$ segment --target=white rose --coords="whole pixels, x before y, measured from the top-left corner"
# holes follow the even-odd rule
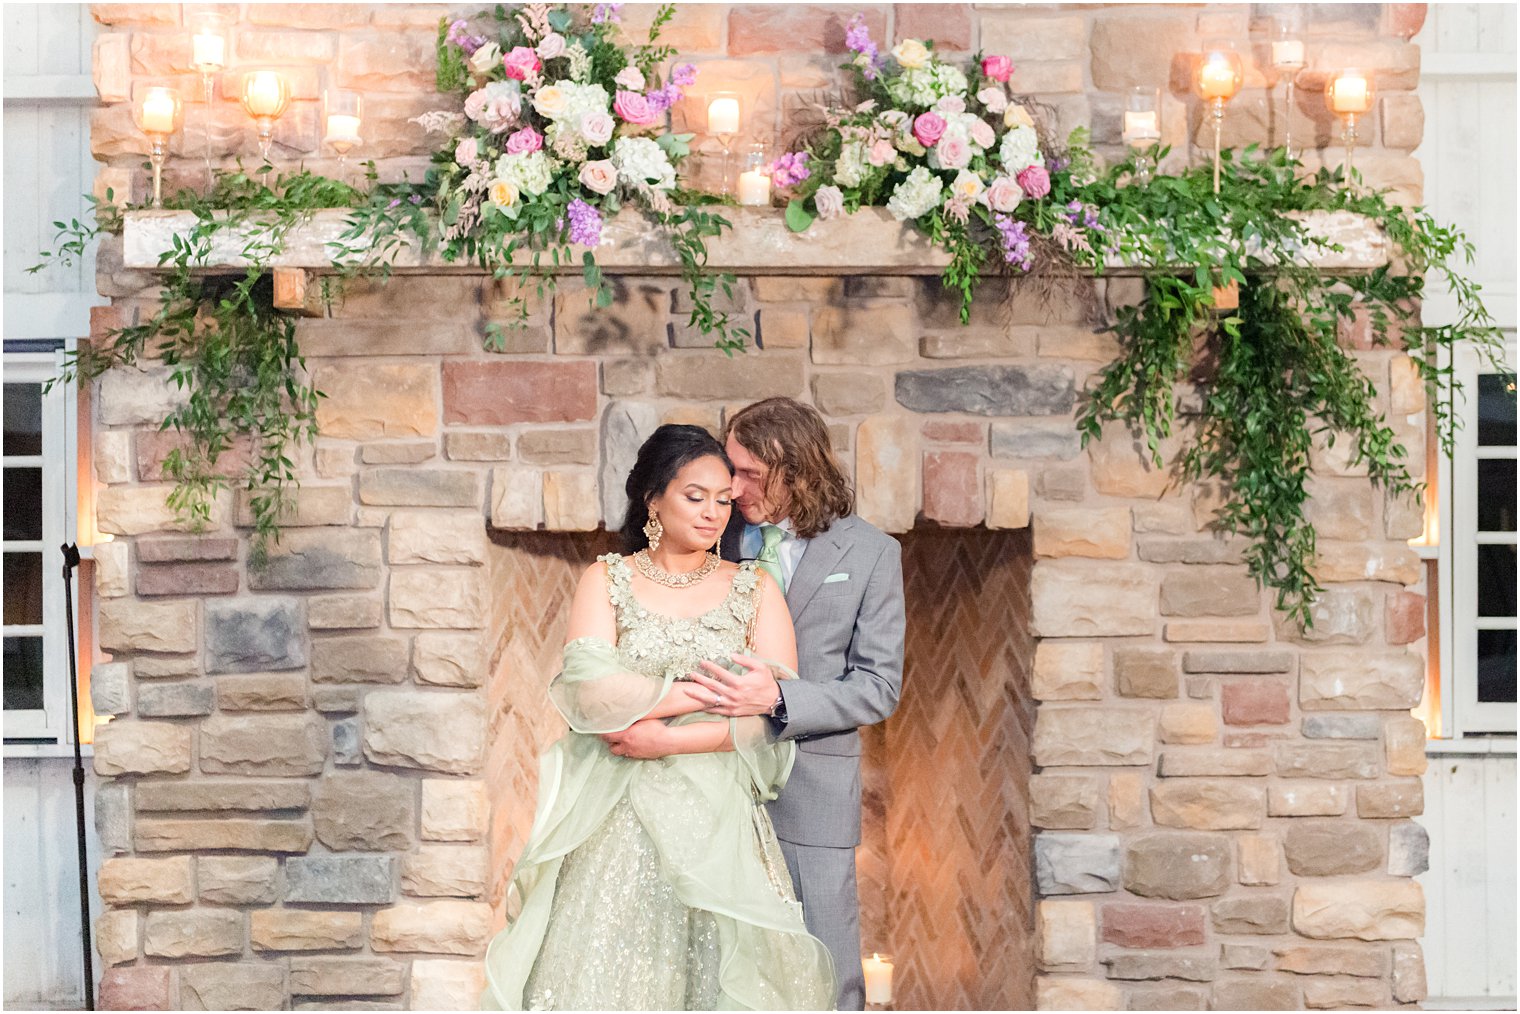
[[[471,71],[478,76],[483,76],[502,64],[503,55],[498,45],[492,42],[488,42],[471,55],[468,62]]]
[[[605,112],[588,112],[582,116],[580,123],[580,132],[587,142],[596,145],[604,145],[611,137],[615,126],[615,122],[612,116]]]
[[[975,173],[963,169],[957,176],[951,186],[953,194],[969,203],[977,200],[986,188],[980,177]]]
[[[837,186],[826,185],[818,188],[814,195],[815,207],[820,218],[826,221],[840,216],[844,212],[843,194]]]
[[[604,195],[609,193],[617,186],[618,169],[609,159],[587,161],[582,167],[579,176],[580,183],[593,192]]]
[[[569,98],[564,89],[555,84],[550,84],[541,88],[533,95],[531,103],[535,111],[545,118],[551,120],[557,119],[565,113],[569,103]]]
[[[563,54],[567,45],[563,36],[554,32],[550,32],[541,39],[535,48],[537,55],[544,60],[552,59]]]
[[[1001,176],[993,180],[987,191],[987,203],[994,211],[1007,214],[1015,210],[1023,198],[1023,191],[1012,177]]]
[[[912,69],[922,67],[929,59],[929,51],[922,42],[914,39],[904,39],[891,50],[891,55],[904,69]]]
[[[642,91],[645,85],[645,78],[641,71],[635,66],[630,65],[620,70],[613,80],[620,88],[631,91]]]
[[[1003,114],[1007,108],[1008,103],[1006,94],[1001,87],[986,86],[977,93],[976,98],[987,110],[995,115]]]

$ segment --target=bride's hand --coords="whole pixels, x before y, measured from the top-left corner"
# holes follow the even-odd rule
[[[705,709],[708,713],[730,717],[742,717],[766,714],[771,710],[779,693],[777,679],[770,665],[747,655],[735,653],[730,656],[743,670],[736,674],[719,664],[703,660],[700,671],[691,673],[691,680],[710,695]]]
[[[644,719],[636,722],[627,729],[620,732],[604,734],[600,737],[607,743],[612,754],[631,759],[657,759],[665,757],[675,752],[669,726],[659,719]]]

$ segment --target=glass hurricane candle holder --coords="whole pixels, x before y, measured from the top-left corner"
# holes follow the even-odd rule
[[[245,75],[241,92],[241,104],[248,115],[254,119],[257,126],[261,157],[265,163],[269,163],[274,124],[287,109],[290,101],[289,85],[283,75],[273,70],[256,70]]]
[[[214,91],[214,76],[226,67],[230,20],[226,14],[216,11],[200,11],[190,16],[189,23],[191,34],[191,67],[200,74],[204,107],[202,111],[205,131],[204,160],[208,189],[212,184],[211,139],[212,106]]]
[[[753,206],[768,207],[771,203],[771,192],[772,182],[764,144],[757,142],[748,147],[741,162],[741,171],[738,178],[737,193],[738,203],[743,206]]]
[[[713,94],[708,104],[708,133],[717,138],[722,148],[722,169],[721,192],[726,195],[730,193],[729,176],[732,143],[740,131],[741,117],[741,104],[738,94],[731,92],[719,92]]]
[[[149,81],[135,83],[132,90],[132,111],[134,123],[150,141],[149,155],[152,168],[152,207],[161,207],[161,180],[168,139],[182,126],[183,104],[179,92],[171,86]]]
[[[1370,111],[1374,100],[1374,91],[1371,76],[1360,70],[1348,68],[1328,80],[1325,87],[1325,101],[1330,112],[1342,119],[1342,139],[1346,149],[1345,166],[1347,181],[1351,179],[1353,171],[1353,152],[1358,139],[1357,132],[1358,118]]]
[[[864,999],[867,1004],[877,1008],[888,1007],[892,1002],[893,973],[894,969],[893,960],[890,954],[875,953],[862,957],[862,968],[864,980]]]
[[[346,155],[362,141],[359,131],[362,120],[362,97],[353,91],[329,89],[324,92],[324,141],[339,154],[339,179],[346,181]]]
[[[1151,180],[1156,165],[1156,153],[1161,138],[1159,89],[1153,87],[1137,86],[1129,90],[1123,115],[1122,142],[1131,149],[1135,164],[1135,180],[1143,185]]]
[[[1206,104],[1213,131],[1213,186],[1216,194],[1220,189],[1222,123],[1225,104],[1239,92],[1244,78],[1242,59],[1232,43],[1227,41],[1213,41],[1205,46],[1195,76],[1195,91]]]
[[[1294,112],[1296,79],[1306,65],[1306,49],[1302,21],[1302,13],[1296,5],[1286,5],[1282,12],[1274,16],[1268,50],[1270,66],[1285,83],[1284,145],[1287,157],[1292,158],[1292,120]]]

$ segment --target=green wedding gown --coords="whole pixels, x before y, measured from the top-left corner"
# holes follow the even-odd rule
[[[618,644],[588,636],[566,645],[563,669],[550,686],[550,697],[571,727],[542,757],[536,820],[511,885],[521,910],[487,948],[482,1010],[796,1010],[832,1008],[836,990],[832,961],[823,944],[808,933],[763,802],[774,797],[790,773],[796,744],[772,740],[764,718],[726,719],[701,713],[672,722],[727,721],[736,750],[638,761],[612,755],[598,734],[626,728],[653,708],[671,686],[705,659],[727,660],[730,652],[743,651],[757,602],[754,564],[741,565],[722,604],[697,618],[676,618],[648,611],[634,598],[627,561],[615,554],[604,556]]]

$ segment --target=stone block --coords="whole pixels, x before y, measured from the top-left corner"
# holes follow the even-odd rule
[[[757,344],[762,350],[775,349],[806,349],[810,342],[810,328],[808,314],[805,309],[793,309],[774,307],[766,307],[759,310],[756,316]]]
[[[1265,791],[1263,787],[1236,779],[1224,780],[1184,778],[1164,781],[1152,787],[1150,793],[1152,815],[1155,822],[1162,826],[1211,830],[1254,829],[1260,827],[1265,817]]]
[[[479,695],[412,691],[374,691],[367,696],[364,704],[365,726],[364,753],[372,763],[459,774],[477,771],[483,761],[485,745],[485,702]]]
[[[216,704],[222,711],[303,711],[308,705],[305,674],[299,673],[271,673],[240,676],[233,675],[220,677],[216,682]]]
[[[1382,716],[1370,713],[1356,714],[1314,713],[1303,716],[1301,724],[1302,736],[1312,739],[1346,739],[1369,740],[1380,738],[1383,726]]]
[[[1388,975],[1390,963],[1385,949],[1352,944],[1304,944],[1294,946],[1278,947],[1275,952],[1277,969],[1301,975],[1343,975],[1378,978]]]
[[[197,676],[202,674],[202,670],[197,659],[192,657],[170,657],[147,655],[138,655],[132,662],[133,672],[138,680],[150,680]]]
[[[96,663],[90,670],[90,695],[93,709],[97,715],[128,715],[132,708],[131,682],[131,666],[126,662]]]
[[[986,524],[990,530],[1022,529],[1028,526],[1030,518],[1028,473],[1022,470],[989,468],[987,472],[988,482],[988,509]]]
[[[479,508],[480,494],[477,474],[472,471],[391,467],[367,469],[359,475],[359,501],[369,505]]]
[[[188,717],[208,715],[217,705],[217,689],[213,684],[198,682],[184,683],[155,684],[141,687],[138,692],[138,714],[145,718]]]
[[[1219,896],[1227,890],[1231,881],[1231,850],[1229,839],[1222,835],[1172,832],[1157,832],[1133,838],[1126,842],[1124,888],[1141,897],[1187,900]]]
[[[314,714],[241,714],[234,716],[216,714],[201,723],[199,761],[201,772],[277,776],[307,776],[319,774],[325,765],[327,735],[324,721]]]
[[[481,840],[487,831],[490,812],[490,802],[485,782],[473,780],[427,778],[422,781],[421,838],[426,841],[469,842]]]
[[[600,519],[599,514],[596,475],[588,471],[551,471],[544,473],[542,480],[544,523],[546,529],[552,531],[595,531]]]
[[[1033,827],[1051,829],[1091,829],[1095,826],[1099,801],[1099,786],[1096,777],[1069,775],[1037,774],[1029,777],[1029,799],[1030,822]]]
[[[264,856],[242,856],[207,855],[196,858],[199,896],[202,901],[224,905],[251,905],[272,903],[278,898],[276,884],[279,864],[275,858]]]
[[[495,528],[514,530],[535,530],[542,519],[542,473],[534,469],[506,466],[492,469],[490,525]]]
[[[1390,824],[1388,832],[1388,871],[1391,875],[1412,877],[1420,875],[1429,869],[1429,853],[1430,845],[1428,832],[1419,824],[1411,820],[1404,820]]]
[[[1250,934],[1270,935],[1287,933],[1289,929],[1289,899],[1286,894],[1252,892],[1225,897],[1214,902],[1210,909],[1212,925],[1216,933],[1237,935]]]
[[[875,415],[864,420],[857,429],[855,483],[857,494],[857,511],[861,517],[890,533],[904,532],[913,527],[921,499],[919,487],[919,433],[916,420],[906,416]]]
[[[1288,686],[1280,680],[1247,679],[1227,682],[1221,687],[1221,711],[1224,722],[1228,725],[1241,726],[1284,725],[1290,720],[1290,698]]]
[[[235,850],[282,853],[303,853],[311,846],[312,826],[304,820],[272,820],[222,818],[214,819],[138,819],[135,826],[135,847],[138,852],[195,852],[211,850]]]
[[[292,903],[353,905],[386,904],[395,899],[394,872],[394,859],[386,856],[306,856],[287,859],[285,865],[285,900]]]
[[[812,314],[811,336],[811,358],[816,365],[858,364],[880,366],[912,362],[917,356],[913,317],[902,305],[849,303],[821,305]]]
[[[1114,677],[1115,687],[1120,696],[1157,699],[1168,699],[1178,697],[1177,655],[1169,651],[1133,648],[1121,648],[1114,651]]]
[[[1357,816],[1365,818],[1391,818],[1419,816],[1423,811],[1423,782],[1417,779],[1368,784],[1357,786],[1356,806]]]
[[[141,933],[138,913],[130,908],[105,911],[97,917],[94,923],[94,944],[97,952],[107,966],[129,963],[137,960],[141,939]]]
[[[1349,799],[1349,790],[1344,785],[1306,782],[1293,783],[1276,782],[1268,789],[1268,816],[1333,816],[1345,813]]]
[[[1244,560],[1244,544],[1241,540],[1221,538],[1217,534],[1209,537],[1191,538],[1155,538],[1143,540],[1138,545],[1138,557],[1148,562],[1162,563],[1209,564],[1241,564]]]
[[[186,726],[165,722],[120,720],[98,727],[95,733],[93,766],[96,774],[106,778],[124,775],[175,774],[189,771],[191,763],[191,730]]]
[[[1124,1009],[1124,995],[1118,986],[1104,980],[1063,976],[1038,976],[1035,985],[1035,1008],[1042,1011],[1055,1010],[1088,1011]]]
[[[1228,977],[1217,980],[1213,985],[1211,1005],[1213,1009],[1231,1011],[1260,1010],[1297,1010],[1302,1008],[1301,993],[1296,983],[1289,977],[1259,975],[1246,977]]]
[[[582,464],[587,466],[596,462],[597,432],[588,428],[553,428],[526,430],[518,437],[517,447],[518,457],[524,461],[536,464],[551,465]]]
[[[1178,979],[1197,982],[1210,982],[1217,974],[1217,958],[1211,955],[1144,951],[1115,953],[1104,959],[1110,979],[1129,980]]]
[[[1087,466],[1079,461],[1065,466],[1050,464],[1036,472],[1035,490],[1040,498],[1048,502],[1065,502],[1080,503],[1087,498]]]
[[[1205,908],[1196,904],[1148,903],[1109,903],[1102,907],[1102,941],[1122,947],[1140,949],[1176,948],[1202,945],[1205,941]]]
[[[350,524],[353,511],[353,495],[349,483],[339,485],[321,486],[304,484],[297,489],[289,491],[290,501],[277,515],[277,521],[281,529],[323,526],[345,526]],[[235,525],[246,528],[253,527],[255,523],[250,495],[240,489],[236,498]]]
[[[1036,907],[1036,954],[1039,967],[1044,970],[1081,969],[1091,965],[1096,957],[1097,930],[1095,908],[1091,902],[1039,900]]]
[[[1154,500],[1164,496],[1176,478],[1170,467],[1156,467],[1149,451],[1123,422],[1104,424],[1101,439],[1091,442],[1087,447],[1094,485],[1099,492],[1109,496],[1140,498]],[[1160,447],[1164,461],[1173,461],[1177,445],[1177,438],[1162,441]]]
[[[955,359],[998,359],[1021,358],[1033,355],[1033,335],[1018,328],[981,328],[973,326],[961,326],[952,331],[924,334],[918,340],[918,353],[922,358],[938,360]]]
[[[1316,557],[1310,569],[1316,579],[1323,583],[1373,581],[1380,581],[1408,585],[1417,584],[1424,572],[1424,565],[1411,547],[1386,544],[1349,543],[1321,541],[1316,546]]]
[[[405,967],[402,963],[385,958],[354,958],[298,957],[290,960],[290,993],[299,996],[395,996],[402,994],[405,984]]]
[[[1140,774],[1132,772],[1114,772],[1109,778],[1107,801],[1110,828],[1117,830],[1134,828],[1143,825],[1147,814],[1144,779]]]
[[[315,384],[326,396],[317,403],[318,430],[325,438],[363,440],[432,436],[437,433],[439,413],[438,370],[433,364],[360,362],[324,367],[316,371]],[[348,321],[343,327],[351,331],[353,324]]]
[[[1240,883],[1257,886],[1277,884],[1280,879],[1281,851],[1278,839],[1272,835],[1243,835],[1236,839]]]
[[[1403,1003],[1417,1003],[1425,998],[1428,992],[1424,959],[1420,944],[1414,941],[1400,941],[1392,947],[1393,971],[1392,994],[1394,999]]]
[[[183,407],[189,396],[172,381],[168,367],[153,367],[145,369],[123,367],[109,370],[100,377],[97,388],[99,421],[106,426],[145,426],[158,427],[171,412]]]
[[[97,877],[97,887],[102,901],[108,905],[182,905],[194,901],[192,858],[186,856],[167,858],[114,857],[102,860]]]
[[[362,744],[362,731],[357,717],[351,717],[333,723],[330,730],[333,760],[336,765],[350,767],[358,766],[363,763]]]
[[[408,659],[408,643],[404,637],[381,635],[356,635],[350,636],[321,638],[313,641],[311,648],[311,677],[314,682],[361,683],[399,683],[406,678]]]
[[[1305,1009],[1383,1008],[1387,1006],[1388,989],[1381,984],[1366,980],[1311,977],[1306,977],[1302,982]]]
[[[1274,763],[1278,774],[1286,778],[1357,779],[1376,778],[1379,773],[1378,754],[1374,744],[1358,742],[1302,743],[1289,741],[1279,741],[1273,744]]]
[[[1388,593],[1385,599],[1384,623],[1386,639],[1389,644],[1396,645],[1410,644],[1424,637],[1426,632],[1425,620],[1428,604],[1425,596],[1405,591]]]
[[[380,465],[417,464],[434,458],[438,452],[435,440],[388,442],[367,444],[361,448],[361,459],[364,464]]]
[[[1336,645],[1366,643],[1374,634],[1373,594],[1362,589],[1331,587],[1321,592],[1310,605],[1311,626],[1306,628],[1296,617],[1280,613],[1274,617],[1280,636],[1306,644]]]
[[[99,1010],[177,1010],[178,1005],[171,997],[171,966],[132,966],[106,969],[102,974],[97,999]],[[121,5],[126,6],[155,6],[151,5]]]
[[[1365,880],[1361,881],[1304,881],[1297,886],[1293,901],[1293,929],[1300,935],[1314,939],[1343,939],[1382,940],[1415,939],[1423,933],[1425,908],[1422,888],[1413,880]]]
[[[140,567],[136,575],[136,594],[141,597],[179,596],[188,595],[202,596],[232,594],[239,590],[239,577],[237,569],[231,565],[183,563]]]
[[[1419,776],[1425,773],[1427,762],[1425,750],[1427,735],[1426,728],[1423,722],[1413,717],[1389,718],[1384,727],[1383,733],[1385,757],[1385,767],[1388,774],[1398,776]]]
[[[476,687],[482,685],[484,675],[481,643],[474,634],[422,633],[413,638],[411,662],[412,673],[419,682],[445,686]]]
[[[484,847],[452,845],[424,845],[416,852],[402,858],[401,887],[406,894],[423,897],[448,897],[479,898],[485,895],[490,867],[488,850]]]
[[[1157,582],[1148,569],[1139,565],[1117,564],[1095,565],[1083,561],[1042,561],[1034,567],[1031,582],[1033,632],[1040,637],[1064,637],[1149,635],[1155,632]]]
[[[1154,713],[1146,708],[1081,706],[1065,708],[1043,707],[1037,713],[1032,749],[1036,763],[1042,767],[1061,766],[1099,766],[1147,764],[1151,762],[1156,739]]]
[[[655,359],[655,391],[667,397],[695,401],[752,401],[774,396],[800,397],[806,388],[801,354],[790,352],[753,352],[728,358],[715,357],[708,352],[664,354]]]
[[[188,654],[198,649],[197,603],[193,601],[145,602],[123,599],[112,599],[100,603],[98,609],[99,648],[110,653],[143,651],[167,654]]]
[[[1093,21],[1090,47],[1092,80],[1097,88],[1108,91],[1122,91],[1137,84],[1150,86],[1171,81],[1179,74],[1184,74],[1182,56],[1196,45],[1193,17],[1169,12],[1163,17],[1151,12],[1131,13],[1126,11],[1108,14]]]
[[[180,973],[180,1003],[185,1010],[281,1010],[288,1001],[285,985],[285,971],[276,965],[231,963],[187,964]]]
[[[950,451],[936,451],[925,454],[923,460],[923,513],[926,518],[949,527],[971,527],[983,521],[982,485],[977,474],[979,454]]]
[[[606,280],[613,290],[614,304],[600,310],[591,302],[589,289],[582,285],[564,285],[554,295],[555,351],[561,355],[633,355],[652,356],[668,348],[667,328],[671,321],[673,289],[670,284],[647,279],[608,276]]]
[[[1271,961],[1271,952],[1265,948],[1252,945],[1228,943],[1220,945],[1220,963],[1222,968],[1234,970],[1264,970]]]
[[[145,956],[163,958],[212,957],[242,954],[244,946],[243,915],[239,912],[210,909],[193,909],[181,911],[153,911],[146,914],[143,947]]]
[[[628,463],[636,459],[639,448],[660,424],[659,414],[651,403],[620,399],[610,404],[602,415],[601,426],[599,477],[601,514],[610,529],[620,527],[627,509],[627,499],[624,491]],[[523,521],[539,516],[539,505],[524,502],[535,484],[534,479],[520,476],[514,480],[523,488],[513,491],[502,489],[502,506],[509,513],[520,515]],[[574,495],[571,485],[554,479],[554,501],[557,512],[566,494]],[[579,523],[589,519],[594,528],[595,522],[572,504],[563,512],[575,517]],[[551,500],[549,488],[544,487],[542,508],[546,511]],[[547,479],[538,479],[537,484],[543,484]]]
[[[392,628],[434,628],[467,629],[482,627],[484,621],[485,593],[481,571],[476,568],[430,568],[399,568],[391,572],[389,584],[389,621]]]
[[[129,573],[129,548],[125,542],[98,542],[93,549],[95,573],[95,585],[98,596],[102,599],[117,598],[127,595],[130,590]]]
[[[130,852],[132,833],[132,809],[128,783],[121,781],[112,781],[99,784],[94,793],[94,826],[102,853],[107,856]]]
[[[191,781],[156,780],[139,783],[135,789],[135,799],[138,810],[145,813],[205,811],[241,812],[299,810],[307,806],[310,796],[308,783],[284,779],[253,780],[218,777]]]
[[[493,461],[510,460],[512,456],[512,438],[510,433],[495,431],[468,431],[450,430],[445,433],[445,454],[452,461]]]
[[[1287,673],[1293,671],[1296,663],[1293,653],[1289,651],[1263,649],[1252,651],[1224,650],[1191,650],[1184,653],[1183,670],[1190,673],[1241,674],[1258,674]]]
[[[383,604],[378,598],[367,595],[339,595],[314,596],[308,599],[308,624],[312,630],[366,629],[380,626],[383,616]]]
[[[484,902],[448,899],[416,903],[402,902],[374,913],[371,923],[370,944],[373,951],[441,954],[476,955],[482,951],[492,933],[491,907]]]
[[[1168,703],[1162,708],[1159,723],[1159,733],[1162,742],[1170,744],[1205,744],[1215,742],[1219,732],[1219,726],[1215,708],[1211,703],[1191,701]]]
[[[1243,568],[1199,565],[1167,574],[1161,584],[1161,613],[1167,616],[1242,616],[1256,614],[1260,607],[1260,594],[1255,581]]]
[[[1045,832],[1035,836],[1035,872],[1037,888],[1041,896],[1111,892],[1118,889],[1120,878],[1120,839],[1114,835],[1101,835]]]
[[[1169,642],[1221,643],[1262,643],[1268,641],[1271,631],[1266,622],[1216,619],[1212,620],[1178,620],[1167,622],[1165,630],[1165,639]]]
[[[1301,663],[1299,691],[1300,706],[1307,710],[1405,710],[1417,706],[1424,692],[1424,667],[1421,658],[1409,652],[1339,651],[1304,653]]]
[[[295,599],[268,597],[250,600],[206,602],[206,672],[211,673],[298,669],[306,665],[305,618],[300,602]]]
[[[1102,698],[1104,655],[1102,643],[1043,640],[1036,643],[1032,683],[1032,695],[1039,700],[1098,700]]]
[[[413,961],[410,979],[413,1009],[442,1010],[467,1010],[477,1003],[485,987],[483,963],[478,960],[418,959]]]
[[[1081,557],[1105,559],[1127,559],[1130,555],[1131,514],[1128,508],[1095,508],[1091,509],[1059,509],[1043,510],[1036,514],[1033,526],[1035,557]]]
[[[895,397],[900,404],[914,412],[956,412],[988,416],[1067,416],[1075,404],[1075,381],[1071,369],[1064,365],[1040,364],[1032,366],[995,365],[987,366],[965,366],[934,370],[901,371],[896,376]]]
[[[358,912],[324,911],[273,908],[252,911],[250,915],[250,938],[253,949],[258,952],[288,952],[356,949],[363,944],[362,914]]]
[[[140,539],[135,545],[139,563],[199,562],[204,561],[229,561],[237,559],[239,542],[233,538],[201,537]]]
[[[412,846],[417,814],[412,780],[379,772],[335,772],[316,782],[312,791],[311,811],[316,837],[332,851],[408,851]]]
[[[1271,773],[1271,760],[1264,752],[1236,748],[1210,749],[1209,748],[1169,750],[1162,753],[1157,772],[1163,777],[1261,777]]]
[[[992,422],[990,441],[991,453],[994,458],[1072,460],[1081,452],[1080,436],[1072,426],[1004,421]]]

